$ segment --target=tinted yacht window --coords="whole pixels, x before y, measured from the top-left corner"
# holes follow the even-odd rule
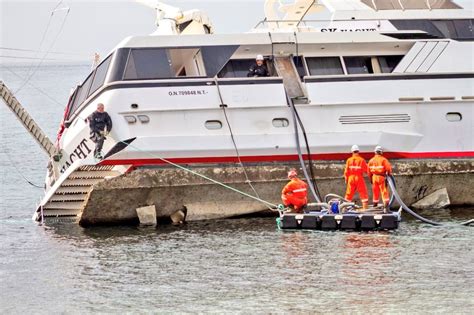
[[[444,37],[442,33],[435,27],[431,21],[425,20],[390,20],[391,23],[399,30],[414,30],[423,31],[434,37],[442,38]]]
[[[125,70],[124,77],[125,80],[136,79],[157,79],[175,77],[171,73],[170,61],[167,54],[166,49],[131,49]]]
[[[111,59],[112,56],[110,56],[104,60],[97,68],[95,74],[95,76],[92,82],[90,90],[89,95],[93,93],[100,87],[103,85]]]
[[[441,33],[442,33],[444,37],[449,38],[457,38],[457,34],[454,25],[453,21],[445,20],[442,20],[438,21],[432,21],[432,22]]]
[[[297,71],[300,78],[302,78],[306,75],[306,71],[304,65],[303,58],[300,56],[296,56],[292,58],[295,65],[295,67]]]
[[[464,40],[470,39],[470,40],[474,39],[474,20],[455,20],[453,21],[457,34],[457,39]]]
[[[230,78],[247,77],[248,71],[249,73],[249,69],[254,63],[255,65],[255,59],[242,59],[238,60],[230,60],[220,72],[219,71],[218,77],[221,78]]]
[[[71,108],[71,113],[75,111],[82,103],[87,97],[89,89],[91,85],[94,73],[91,73],[80,87],[78,88],[72,109]]]
[[[344,74],[343,68],[339,57],[310,57],[306,59],[308,69],[311,75],[333,75]]]
[[[474,39],[473,28],[473,19],[463,19],[459,20],[389,20],[398,30],[416,30],[423,31],[435,38],[449,38],[463,40],[470,40]]]
[[[371,61],[371,57],[344,57],[344,60],[348,74],[366,74],[373,73],[373,70]]]
[[[395,68],[404,56],[379,56],[377,58],[379,62],[382,73],[391,73]]]

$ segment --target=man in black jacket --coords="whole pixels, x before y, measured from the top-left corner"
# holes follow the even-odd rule
[[[97,144],[94,151],[94,157],[98,159],[102,159],[103,158],[101,154],[103,144],[107,134],[111,131],[112,127],[112,121],[110,117],[107,112],[105,112],[104,108],[104,104],[100,103],[97,106],[97,110],[91,114],[88,118],[90,129],[90,139]]]
[[[264,64],[264,57],[261,55],[257,55],[256,59],[256,63],[250,67],[247,77],[265,77],[269,76],[269,74],[268,70]]]

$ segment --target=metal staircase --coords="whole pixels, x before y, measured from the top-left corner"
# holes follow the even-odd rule
[[[46,204],[38,209],[42,214],[42,218],[63,217],[77,217],[82,211],[89,197],[89,194],[94,184],[98,183],[108,178],[115,177],[122,174],[119,170],[114,170],[114,166],[97,166],[90,165],[86,166],[82,166],[68,176],[68,177],[55,192],[51,197]]]
[[[46,135],[39,126],[33,119],[29,114],[18,101],[11,91],[7,88],[3,81],[0,81],[0,95],[4,102],[17,117],[18,119],[38,143],[43,150],[47,153],[50,158],[57,154],[57,150],[54,144]]]

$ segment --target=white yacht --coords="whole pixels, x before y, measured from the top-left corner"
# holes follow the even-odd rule
[[[83,225],[135,221],[137,207],[155,204],[159,218],[185,207],[190,219],[225,217],[264,210],[266,206],[170,166],[169,162],[185,166],[276,203],[289,166],[298,165],[299,155],[305,160],[312,159],[316,179],[322,190],[338,188],[344,191],[341,166],[353,144],[357,144],[367,158],[377,144],[383,146],[387,157],[394,160],[396,173],[403,177],[402,197],[413,202],[420,198],[419,191],[425,185],[425,194],[449,183],[459,183],[449,189],[453,204],[473,204],[474,142],[474,13],[449,0],[298,0],[290,4],[267,0],[265,4],[266,18],[246,34],[214,34],[209,18],[200,10],[183,11],[158,2],[148,2],[157,12],[157,31],[149,36],[131,36],[119,43],[72,93],[57,141],[57,153],[52,156],[48,168],[45,196],[34,215],[35,220],[61,216],[78,217]],[[113,127],[105,142],[103,161],[94,159],[87,118],[95,110],[98,103],[103,103],[113,122]],[[258,55],[263,55],[270,75],[266,77],[247,77],[248,71]],[[246,186],[252,181],[254,192]]]

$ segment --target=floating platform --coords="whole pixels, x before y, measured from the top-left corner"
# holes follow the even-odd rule
[[[306,229],[309,230],[338,230],[361,231],[386,230],[396,230],[398,227],[401,220],[401,212],[393,212],[385,213],[381,212],[377,213],[365,212],[366,213],[353,212],[338,214],[330,213],[326,211],[318,212],[315,211],[302,214],[290,213],[283,213],[276,219],[278,228],[284,230]]]

